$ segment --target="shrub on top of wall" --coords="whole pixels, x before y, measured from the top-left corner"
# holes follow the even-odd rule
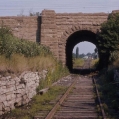
[[[40,55],[48,55],[50,54],[51,56],[51,53],[48,48],[45,47],[34,42],[27,41],[22,39],[19,39],[12,35],[12,34],[8,28],[6,28],[2,27],[1,29],[0,27],[0,54],[4,54],[6,57],[10,58],[10,56],[14,53],[22,54],[26,57],[32,57]]]
[[[48,69],[50,73],[51,72],[57,71],[57,74],[54,74],[53,78],[54,77],[59,77],[64,73],[61,73],[63,70],[64,69],[60,63],[55,59],[50,51],[47,47],[40,45],[37,43],[17,38],[14,36],[13,35],[9,28],[3,27],[1,27],[0,30],[0,72],[8,71],[16,73],[20,73],[27,70],[28,71],[41,71],[44,69]],[[53,71],[50,71],[51,70]]]

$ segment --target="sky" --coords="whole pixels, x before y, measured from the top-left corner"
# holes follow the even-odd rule
[[[74,53],[76,53],[76,48],[79,47],[79,54],[85,53],[84,54],[90,53],[94,53],[94,49],[97,47],[95,45],[89,42],[85,41],[83,42],[81,42],[74,47],[73,52]]]
[[[24,15],[28,15],[30,11],[31,12],[40,12],[44,9],[52,9],[56,11],[57,13],[61,13],[65,12],[69,13],[74,12],[93,13],[98,12],[105,12],[107,13],[112,11],[113,10],[119,9],[119,0],[0,0],[0,16],[15,16],[21,13],[21,11]]]
[[[21,14],[25,15],[29,15],[29,12],[40,12],[40,14],[42,10],[47,9],[51,10],[55,10],[56,13],[76,13],[80,12],[85,13],[95,13],[100,12],[111,13],[113,9],[114,10],[118,10],[119,8],[119,0],[0,0],[0,16],[16,16]],[[92,52],[92,49],[94,52],[94,48],[92,44],[88,44],[88,52]],[[84,46],[84,42],[83,45],[80,46],[80,48]],[[86,49],[84,49],[83,52],[86,52]]]

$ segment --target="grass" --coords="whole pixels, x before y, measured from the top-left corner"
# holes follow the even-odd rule
[[[57,62],[51,55],[43,56],[27,57],[23,56],[25,55],[19,54],[12,54],[10,58],[6,58],[4,55],[0,55],[0,75],[5,75],[3,76],[12,75],[20,75],[22,72],[27,71],[39,72],[45,69],[46,70],[48,70],[48,72],[45,79],[40,81],[39,87],[36,89],[38,90],[51,86],[51,84],[55,82],[62,77],[68,75],[69,73],[66,67],[63,67],[61,63]]]
[[[43,111],[49,110],[50,111],[52,109],[53,105],[49,104],[49,102],[56,99],[58,95],[64,94],[66,90],[66,87],[58,86],[53,86],[55,87],[51,87],[48,92],[43,95],[36,95],[30,103],[24,107],[18,108],[14,110],[9,114],[8,113],[7,117],[16,117],[18,119],[32,119],[38,112]]]
[[[91,63],[91,67],[94,68],[96,68],[98,64],[99,59],[92,59]]]
[[[76,58],[78,59],[74,59],[73,62],[73,68],[80,67],[82,67],[84,64],[84,59],[80,58]]]
[[[62,66],[62,65],[58,63],[58,64],[55,65],[54,70],[52,66],[50,70],[49,68],[47,75],[45,79],[40,81],[40,83],[37,89],[37,91],[38,91],[44,88],[49,87],[55,82],[60,79],[60,78],[69,74],[68,70],[66,70],[68,69],[64,67],[63,69]]]
[[[0,55],[0,72],[8,71],[16,73],[20,73],[24,71],[42,71],[44,69],[49,69],[50,67],[55,68],[55,65],[56,63],[53,57],[49,56],[50,55],[45,56],[41,56],[29,57],[25,57],[24,55],[20,54],[11,54],[13,55],[9,58],[7,58],[3,55]]]

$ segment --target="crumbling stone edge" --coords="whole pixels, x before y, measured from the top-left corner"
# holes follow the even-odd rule
[[[43,70],[42,72],[35,72],[27,71],[23,72],[20,76],[15,76],[17,77],[12,78],[12,76],[10,76],[4,77],[0,75],[0,115],[2,115],[14,109],[15,109],[15,107],[27,104],[33,97],[34,96],[37,94],[36,89],[38,87],[41,80],[45,79],[46,76],[48,72],[47,70]]]

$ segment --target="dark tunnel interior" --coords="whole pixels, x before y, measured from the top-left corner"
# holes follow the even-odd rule
[[[74,32],[73,34],[68,37],[66,44],[66,65],[70,72],[74,71],[73,70],[73,64],[72,57],[72,53],[74,46],[81,42],[86,41],[93,43],[97,48],[97,45],[96,34],[90,31],[85,30],[81,30],[81,31]]]

